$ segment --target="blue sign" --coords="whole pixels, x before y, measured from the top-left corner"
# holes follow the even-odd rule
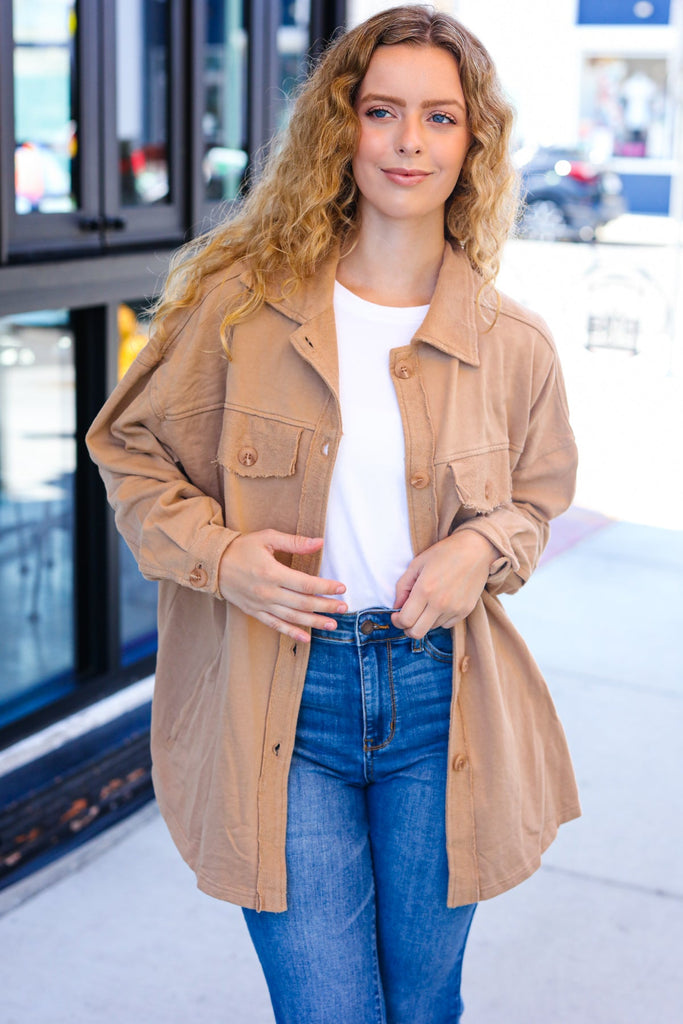
[[[668,25],[670,18],[670,0],[579,0],[578,24],[590,25]]]

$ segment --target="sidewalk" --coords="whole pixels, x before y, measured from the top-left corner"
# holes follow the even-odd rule
[[[679,1024],[683,1019],[683,774],[680,751],[683,732],[683,659],[679,638],[683,630],[683,533],[607,520],[573,511],[557,523],[550,555],[526,589],[508,601],[508,608],[546,673],[573,751],[585,817],[564,827],[536,875],[512,892],[480,905],[463,972],[468,1024]],[[64,876],[0,917],[0,1024],[273,1024],[269,1000],[238,909],[197,892],[153,805],[51,869]]]

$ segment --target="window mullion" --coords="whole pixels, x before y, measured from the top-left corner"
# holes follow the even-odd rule
[[[77,541],[75,549],[76,639],[76,668],[82,680],[114,671],[119,667],[118,541],[113,519],[97,469],[89,457],[85,443],[85,434],[103,402],[115,372],[110,364],[115,357],[118,337],[116,314],[117,306],[113,304],[74,312],[72,319],[76,341],[77,406],[76,410],[77,462],[75,488],[75,530]]]

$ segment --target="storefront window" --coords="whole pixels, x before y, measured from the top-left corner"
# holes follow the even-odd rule
[[[120,652],[121,664],[126,666],[155,651],[157,643],[156,619],[157,585],[142,578],[133,556],[123,539],[119,537],[119,600]],[[133,300],[120,304],[118,311],[119,341],[118,352],[118,373],[120,379],[148,340],[149,318],[146,302]]]
[[[277,32],[277,48],[279,68],[280,94],[279,101],[281,105],[280,124],[286,123],[291,105],[291,97],[296,87],[305,76],[307,68],[306,64],[309,44],[310,0],[282,0],[282,20]]]
[[[207,200],[230,200],[237,195],[247,163],[246,116],[248,49],[242,0],[206,0],[206,31],[204,73],[204,107],[202,123],[204,154],[202,163]]]
[[[584,142],[596,159],[603,160],[612,156],[639,158],[669,158],[672,154],[674,112],[667,80],[667,61],[662,58],[639,58],[611,55],[603,57],[591,57],[585,60],[581,104],[581,123]]]
[[[69,691],[73,685],[74,620],[73,615],[74,541],[73,518],[73,483],[76,458],[74,345],[67,312],[55,311],[0,319],[0,608],[3,616],[0,637],[0,723],[4,723]]]
[[[168,0],[116,0],[116,41],[117,75],[116,106],[120,195],[121,206],[151,205],[170,201],[169,174],[169,112],[168,65],[170,28]]]
[[[15,207],[18,214],[63,212],[75,209],[78,171],[78,126],[76,118],[76,19],[75,0],[13,0],[14,59],[15,185]]]

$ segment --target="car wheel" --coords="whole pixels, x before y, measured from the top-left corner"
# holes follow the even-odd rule
[[[568,238],[568,224],[562,209],[556,202],[546,199],[541,199],[529,202],[525,209],[519,229],[520,236],[524,238],[552,241]]]

